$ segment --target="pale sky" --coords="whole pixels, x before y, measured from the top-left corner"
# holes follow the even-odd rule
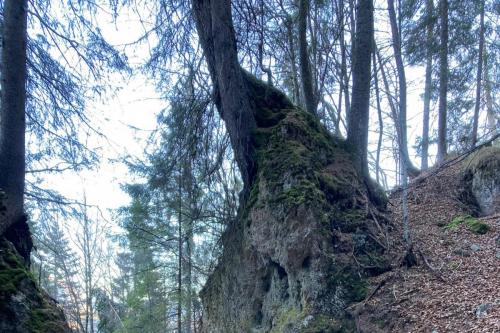
[[[88,107],[90,120],[107,136],[107,140],[97,139],[91,140],[90,147],[101,147],[101,161],[98,169],[76,173],[67,172],[62,175],[54,175],[47,177],[47,182],[55,189],[70,198],[80,201],[85,190],[88,203],[99,206],[103,212],[129,204],[129,197],[121,190],[120,185],[131,181],[132,177],[129,173],[127,167],[118,161],[123,156],[130,155],[140,158],[143,154],[149,134],[156,126],[156,116],[161,109],[165,107],[165,102],[160,100],[160,95],[155,91],[154,82],[141,74],[137,74],[130,78],[116,77],[114,93],[104,101],[90,101]],[[423,104],[422,100],[424,69],[406,67],[408,82],[408,137],[410,155],[414,156],[413,145],[417,136],[421,134]],[[128,12],[122,12],[117,22],[113,23],[110,17],[103,14],[100,21],[103,34],[112,45],[123,45],[133,42],[142,35],[145,22],[140,22],[135,14]],[[148,45],[143,44],[135,47],[127,47],[126,52],[133,67],[139,64],[148,57]],[[376,17],[376,31],[389,39],[387,26],[386,13],[380,10]],[[371,109],[371,118],[370,149],[374,151],[378,137],[374,132],[377,128],[377,110]],[[386,157],[382,162],[383,168],[394,169],[394,161]],[[431,130],[436,127],[436,111],[431,116]],[[435,146],[430,146],[431,157],[435,151]],[[394,177],[393,171],[387,176]],[[130,126],[140,129],[135,131]],[[417,166],[420,160],[415,160]],[[391,142],[384,142],[386,146]],[[389,179],[391,185],[394,182]],[[416,83],[413,87],[412,82]]]
[[[131,79],[116,75],[112,85],[116,87],[111,95],[99,101],[88,101],[88,114],[94,126],[107,136],[107,140],[93,137],[89,143],[90,148],[99,148],[101,159],[97,169],[83,171],[78,173],[72,172],[47,176],[46,181],[49,186],[69,198],[81,201],[85,192],[88,204],[97,205],[110,225],[112,232],[121,232],[117,221],[113,221],[113,210],[126,205],[131,201],[128,195],[122,191],[121,185],[135,181],[126,166],[120,162],[120,158],[130,155],[136,158],[143,158],[148,138],[152,130],[156,128],[156,116],[166,105],[165,101],[160,100],[160,95],[155,89],[154,82],[141,74],[135,74]],[[423,104],[422,100],[424,72],[423,68],[414,68],[406,67],[408,83],[408,139],[410,156],[416,155],[412,147],[417,136],[421,135]],[[140,22],[134,14],[122,13],[117,23],[113,23],[105,14],[100,21],[104,36],[114,45],[124,45],[132,42],[142,35],[144,22]],[[127,55],[133,67],[142,63],[149,55],[148,45],[143,44],[138,46],[126,48]],[[375,150],[378,134],[374,132],[378,127],[376,109],[370,110],[370,150]],[[394,162],[391,155],[382,158],[382,167],[391,170],[388,174],[389,185],[394,185]],[[74,221],[63,221],[70,238],[74,239],[77,225]],[[437,126],[437,111],[431,113],[431,130]],[[379,20],[377,30],[388,31],[386,22]],[[429,150],[432,164],[436,145],[432,145]],[[112,252],[116,250],[109,241],[106,251]],[[385,140],[382,145],[388,146],[392,143]],[[385,129],[391,120],[385,119]],[[420,165],[420,160],[414,160],[416,166]],[[383,102],[383,107],[387,110],[387,103]],[[386,98],[382,93],[382,99]]]

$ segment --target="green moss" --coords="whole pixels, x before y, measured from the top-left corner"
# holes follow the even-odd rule
[[[15,254],[13,247],[8,245],[6,241],[2,240],[0,243],[0,294],[11,294],[17,292],[18,287],[22,280],[27,278],[31,278],[31,274],[24,265],[20,256],[16,252]]]
[[[270,109],[266,108],[262,108],[256,115],[256,118],[257,126],[262,129],[263,128],[267,128],[272,127],[278,124],[286,115],[286,113],[281,110],[277,111],[274,111]]]
[[[366,279],[361,276],[360,273],[356,271],[354,266],[339,266],[331,268],[337,270],[329,272],[328,290],[335,290],[335,294],[338,295],[349,303],[359,302],[365,299],[369,288]]]
[[[323,172],[318,175],[318,179],[321,190],[324,192],[328,200],[333,202],[334,201],[341,200],[346,198],[353,194],[352,192],[352,188],[347,185],[349,185],[346,179],[337,177],[330,173]]]
[[[272,133],[269,129],[265,128],[258,128],[254,130],[253,134],[253,138],[254,144],[257,149],[265,147],[268,143],[270,137]]]
[[[16,292],[18,288],[20,282],[24,279],[28,277],[26,270],[21,268],[17,268],[3,267],[0,264],[0,294],[12,294]]]
[[[306,322],[308,315],[305,311],[300,311],[296,308],[287,308],[280,311],[277,316],[273,321],[273,326],[270,333],[279,333],[287,331],[287,329],[291,331],[297,331],[301,333],[344,333],[355,332],[355,326],[352,320],[343,319],[339,320],[329,316],[320,314],[312,315],[312,318]]]
[[[473,233],[478,234],[483,234],[487,233],[490,229],[490,228],[488,225],[477,220],[473,222],[469,224],[468,223],[468,227]]]
[[[278,111],[283,109],[292,108],[293,104],[284,93],[272,86],[258,79],[250,73],[242,69],[243,78],[247,83],[248,92],[251,97],[252,102],[254,103],[257,110],[261,110],[265,108],[272,108],[273,111]]]
[[[253,140],[257,170],[243,213],[243,218],[247,218],[251,209],[265,205],[276,217],[278,221],[281,217],[286,218],[290,211],[299,207],[306,207],[313,214],[313,218],[324,223],[326,232],[333,229],[346,233],[356,233],[367,229],[366,225],[371,217],[367,216],[366,197],[371,197],[365,183],[361,181],[352,163],[352,159],[344,141],[330,135],[324,126],[312,115],[299,108],[294,107],[283,95],[259,81],[257,87],[252,87],[250,94],[257,107],[256,120],[258,128],[254,132]],[[348,263],[340,263],[332,266],[332,271],[325,293],[332,294],[339,292],[339,297],[348,302],[355,302],[365,299],[368,289],[367,284],[358,267],[350,267]],[[340,321],[317,314],[306,328],[302,328],[302,332],[350,332],[355,331],[350,321]],[[271,332],[282,332],[303,321],[307,313],[294,308],[282,306],[275,318]],[[387,264],[380,255],[379,249],[374,250],[373,240],[366,238],[366,246],[363,251],[370,251],[371,256],[359,252],[358,259],[369,265],[383,266]],[[375,193],[374,196],[380,196],[380,201],[386,200],[384,194]]]
[[[335,319],[328,316],[322,315],[315,315],[311,323],[305,328],[300,333],[316,333],[320,332],[325,333],[345,333],[356,332],[355,323],[351,320],[346,319],[342,320]]]
[[[459,215],[453,219],[450,223],[443,227],[448,230],[457,230],[462,224],[466,225],[468,229],[472,232],[476,234],[483,234],[487,233],[490,229],[488,225],[469,215]]]
[[[360,277],[354,273],[343,273],[336,278],[342,283],[348,294],[348,298],[353,302],[358,302],[364,300],[367,294],[368,290],[368,286],[365,280]]]
[[[34,309],[31,313],[30,319],[28,323],[28,327],[31,333],[36,333],[59,332],[65,332],[64,322],[60,322],[59,314],[53,312],[53,310],[49,308],[43,308],[39,309]]]
[[[287,308],[281,309],[277,316],[273,321],[273,326],[270,333],[279,333],[284,332],[287,327],[293,326],[301,321],[305,318],[305,314],[294,307],[290,307],[292,308]]]
[[[272,202],[290,207],[294,205],[305,204],[323,205],[325,201],[331,201],[349,196],[353,183],[349,178],[353,178],[355,174],[349,159],[336,140],[328,134],[315,118],[298,108],[292,108],[273,113],[268,109],[263,109],[260,119],[274,120],[264,124],[272,127],[259,128],[254,132],[258,167],[258,175],[254,185],[261,179],[264,180]],[[333,176],[333,172],[317,172],[331,163],[335,154],[336,160],[345,162],[336,174],[344,177]],[[273,121],[278,118],[278,122]]]
[[[11,243],[4,239],[0,239],[0,311],[7,313],[12,313],[13,320],[19,320],[23,331],[33,333],[64,332],[68,331],[62,315],[57,307],[47,301],[47,295],[36,286],[35,280],[32,274],[24,264],[22,259]],[[18,313],[12,307],[11,299],[14,294],[20,294],[25,296],[24,309]]]

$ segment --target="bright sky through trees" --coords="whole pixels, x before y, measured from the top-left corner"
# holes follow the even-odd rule
[[[132,77],[116,75],[112,85],[111,93],[96,101],[90,101],[88,110],[95,125],[108,139],[95,138],[88,143],[90,148],[96,148],[101,157],[99,167],[95,170],[84,171],[77,174],[72,172],[47,177],[47,184],[68,197],[79,201],[84,190],[87,194],[89,204],[98,205],[103,211],[120,207],[128,203],[130,199],[121,189],[119,185],[129,181],[131,177],[127,168],[119,159],[128,155],[134,158],[142,157],[147,144],[147,139],[156,126],[156,116],[160,110],[166,107],[167,103],[161,99],[161,94],[156,91],[153,81],[144,75],[136,72]],[[144,42],[131,45],[143,35],[147,22],[142,21],[136,12],[123,9],[120,13],[117,23],[113,21],[111,16],[102,13],[101,28],[111,44],[124,47],[132,66],[141,66],[149,55],[149,43]],[[408,137],[410,155],[418,166],[419,161],[415,158],[416,154],[412,144],[421,132],[421,116],[423,105],[421,95],[423,90],[424,68],[407,67],[408,87]],[[372,104],[370,118],[369,151],[375,151],[377,136],[375,131],[377,124],[376,110]],[[388,40],[390,37],[385,12],[383,16],[375,14],[376,33]],[[391,155],[386,152],[382,159],[382,167],[386,169],[389,177],[389,184],[394,184],[395,167]],[[437,126],[437,115],[434,111],[431,120],[431,129]],[[431,145],[430,155],[432,163],[436,145]],[[388,147],[392,143],[384,141],[384,146]]]

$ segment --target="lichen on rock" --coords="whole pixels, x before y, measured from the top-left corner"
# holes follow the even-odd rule
[[[379,212],[371,203],[365,181],[359,177],[352,163],[350,154],[344,142],[331,136],[316,118],[291,104],[280,92],[258,81],[252,83],[250,91],[258,110],[256,117],[258,126],[254,134],[256,172],[247,201],[241,203],[238,221],[228,227],[223,237],[224,252],[215,271],[209,278],[201,294],[204,308],[203,327],[204,332],[313,332],[312,328],[321,322],[323,332],[348,332],[353,329],[345,309],[351,303],[364,299],[367,288],[364,277],[382,270],[384,249],[377,237],[378,231],[372,217]],[[306,322],[304,318],[318,318]]]

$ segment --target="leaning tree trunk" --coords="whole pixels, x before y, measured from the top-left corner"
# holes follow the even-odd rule
[[[23,216],[25,165],[25,129],[26,77],[27,73],[26,58],[27,28],[27,0],[6,0],[4,4],[2,37],[3,41],[2,49],[1,96],[0,121],[0,188],[6,196],[5,203],[6,211],[0,213],[0,236],[4,233],[10,226],[22,220]]]
[[[438,123],[438,145],[437,162],[439,163],[443,162],[447,155],[447,101],[448,79],[448,0],[440,0],[439,6],[440,24],[441,24],[440,31],[440,48],[439,52],[440,56],[439,83],[439,100]]]
[[[363,177],[369,177],[369,173],[367,159],[368,133],[371,70],[371,56],[373,49],[373,0],[359,0],[357,7],[356,28],[354,44],[353,67],[353,81],[351,110],[347,115],[347,123],[348,127],[347,136],[347,141],[353,152],[356,167]]]
[[[240,170],[246,190],[254,175],[255,167],[253,158],[252,137],[252,131],[256,128],[256,123],[252,104],[248,96],[243,73],[238,61],[234,29],[231,16],[230,1],[226,0],[192,0],[194,16],[201,44],[203,48],[214,87],[215,101],[221,116],[226,125],[226,129],[229,135],[234,152],[236,161]]]

